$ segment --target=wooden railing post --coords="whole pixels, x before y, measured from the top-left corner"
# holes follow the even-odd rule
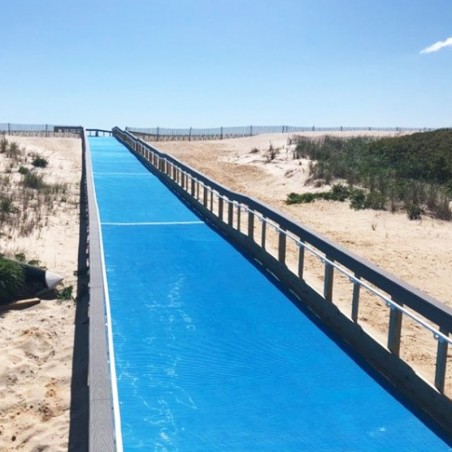
[[[221,221],[223,220],[223,199],[220,195],[218,201],[218,216]]]
[[[390,309],[389,330],[388,333],[388,349],[393,353],[398,356],[400,351],[401,328],[402,324],[402,312],[399,310],[391,306]]]
[[[265,251],[266,241],[266,229],[267,223],[264,217],[262,217],[261,232],[261,246]]]
[[[359,303],[360,291],[361,285],[356,281],[353,282],[354,286],[353,288],[352,303],[352,310],[351,315],[352,319],[355,323],[358,322],[359,307]]]
[[[332,302],[333,296],[333,286],[334,272],[334,268],[332,264],[327,261],[325,261],[324,283],[324,298],[328,301]]]
[[[248,238],[254,241],[254,220],[255,216],[253,211],[249,210],[248,211]]]
[[[232,227],[233,223],[233,209],[234,205],[233,203],[229,198],[228,200],[228,225]]]
[[[300,279],[303,279],[304,266],[304,262],[305,248],[300,244],[297,246],[299,247],[298,264],[298,275]]]
[[[280,263],[285,264],[286,254],[286,234],[284,230],[280,229],[279,231],[278,246],[278,259]]]
[[[438,337],[437,353],[436,360],[435,383],[435,387],[442,393],[444,393],[445,379],[446,375],[447,361],[448,346],[448,342]],[[447,331],[440,327],[440,332],[446,336],[449,335]]]
[[[203,185],[203,205],[206,206],[207,206],[207,186],[205,185]]]

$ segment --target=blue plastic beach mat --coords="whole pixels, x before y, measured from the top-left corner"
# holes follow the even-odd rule
[[[90,138],[95,187],[99,209],[111,313],[122,438],[125,451],[448,451],[450,446],[381,385],[377,379],[291,302],[287,295],[255,267],[230,244],[202,221],[114,138]]]

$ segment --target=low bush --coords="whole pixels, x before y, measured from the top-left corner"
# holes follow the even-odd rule
[[[35,155],[32,161],[32,165],[35,167],[43,168],[47,167],[49,161],[39,155]]]
[[[27,172],[29,173],[24,174],[23,184],[26,188],[30,188],[36,190],[41,190],[45,188],[46,188],[46,184],[44,182],[43,177],[42,175],[38,175],[32,172]]]
[[[12,301],[17,293],[23,288],[25,281],[25,276],[23,267],[19,263],[0,257],[0,303]]]

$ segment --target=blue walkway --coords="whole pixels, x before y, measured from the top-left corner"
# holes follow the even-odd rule
[[[296,308],[285,295],[272,284],[229,244],[203,223],[113,138],[90,138],[95,184],[100,213],[110,301],[123,442],[126,451],[360,451],[446,451],[449,447],[407,409],[386,391],[348,355]]]

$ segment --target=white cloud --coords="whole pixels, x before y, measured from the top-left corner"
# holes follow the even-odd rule
[[[452,47],[452,37],[450,37],[443,41],[439,41],[424,49],[419,53],[423,54],[434,53],[446,47]]]

